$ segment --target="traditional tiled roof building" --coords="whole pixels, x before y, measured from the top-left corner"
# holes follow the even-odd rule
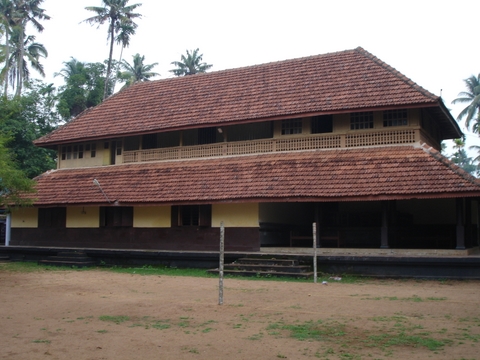
[[[14,212],[12,220],[12,245],[32,245],[178,250],[217,250],[219,223],[226,224],[226,249],[255,251],[265,246],[304,246],[303,240],[311,235],[311,223],[316,222],[319,228],[318,245],[326,247],[401,248],[467,248],[476,245],[476,198],[480,196],[480,182],[439,154],[442,140],[462,137],[461,131],[440,98],[427,91],[362,48],[352,50],[254,66],[136,84],[116,94],[34,143],[58,150],[58,168],[36,178],[38,192],[34,207]]]

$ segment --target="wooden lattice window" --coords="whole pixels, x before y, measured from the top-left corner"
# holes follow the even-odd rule
[[[350,128],[351,130],[372,129],[374,128],[374,121],[373,112],[355,112],[350,114]]]
[[[302,132],[302,119],[289,119],[285,120],[282,120],[281,125],[281,133],[282,135],[301,134]]]
[[[408,125],[408,114],[406,109],[396,109],[394,110],[388,110],[383,112],[383,126],[385,127],[404,126]]]

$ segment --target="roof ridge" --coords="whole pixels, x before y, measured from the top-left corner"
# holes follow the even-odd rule
[[[475,185],[480,186],[480,180],[466,171],[462,168],[446,157],[437,150],[424,142],[421,146],[422,150],[433,157],[436,160],[440,162],[465,180]]]
[[[192,81],[190,80],[205,76],[210,76],[227,72],[234,72],[241,71],[247,69],[270,66],[285,63],[315,58],[324,57],[345,53],[351,53],[355,52],[358,48],[356,49],[350,49],[335,51],[330,52],[326,53],[302,56],[280,60],[274,60],[257,64],[245,65],[244,66],[228,68],[211,71],[204,73],[197,73],[192,76],[169,76],[171,77],[157,79],[146,82],[139,82],[134,84],[133,86],[137,85],[146,84],[169,81]],[[112,95],[118,94],[120,91]]]
[[[359,46],[354,50],[358,53],[364,56],[391,73],[402,81],[416,90],[421,92],[423,95],[428,97],[435,101],[440,101],[441,97],[434,94],[427,90],[399,71],[390,65],[386,63],[371,53]]]

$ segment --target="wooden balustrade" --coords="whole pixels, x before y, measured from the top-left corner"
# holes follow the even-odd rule
[[[417,142],[419,129],[404,129],[402,130],[396,130],[359,132],[343,134],[323,134],[307,136],[266,139],[245,141],[216,143],[204,145],[184,146],[131,151],[125,151],[123,155],[123,162],[127,163],[149,161],[157,161],[198,158],[267,153],[283,151],[292,151],[322,149],[332,149],[344,147],[348,148],[370,146],[404,144],[409,144]]]

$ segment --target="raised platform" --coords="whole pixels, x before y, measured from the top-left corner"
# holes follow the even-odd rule
[[[455,279],[480,279],[480,252],[478,248],[463,250],[433,250],[411,249],[371,249],[319,248],[317,252],[318,271],[323,273],[341,275],[346,274],[377,277],[393,277]],[[175,267],[208,268],[218,268],[219,252],[197,251],[126,250],[110,249],[45,247],[0,246],[0,256],[8,256],[13,261],[38,261],[55,255],[66,250],[76,250],[83,251],[99,265],[135,266],[148,264],[155,265],[163,265]],[[313,258],[313,248],[263,248],[258,252],[225,252],[225,263],[233,262],[242,257],[274,257],[295,259],[301,264],[312,264]]]
[[[326,255],[341,256],[379,256],[422,257],[426,257],[475,256],[480,256],[480,251],[479,247],[473,247],[475,248],[458,250],[454,249],[393,249],[351,248],[317,248],[317,255],[322,256]],[[259,251],[263,254],[288,254],[313,255],[314,251],[313,248],[299,248],[277,247],[264,247]]]

